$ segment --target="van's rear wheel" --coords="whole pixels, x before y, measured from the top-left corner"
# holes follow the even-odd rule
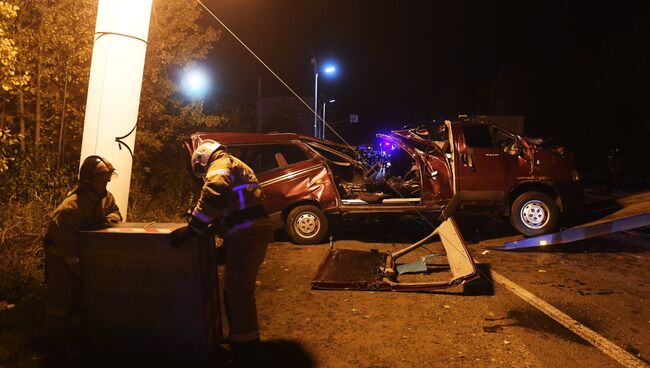
[[[326,236],[328,228],[328,221],[321,209],[313,205],[303,205],[293,208],[289,213],[285,222],[285,231],[294,243],[304,245],[320,243]]]
[[[530,191],[522,194],[516,198],[511,207],[510,220],[513,227],[519,232],[525,236],[530,237],[546,234],[555,231],[559,223],[559,209],[551,197],[543,193],[535,191]]]

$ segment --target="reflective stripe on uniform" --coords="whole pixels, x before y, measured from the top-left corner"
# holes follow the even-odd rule
[[[223,211],[218,210],[211,206],[203,205],[202,211],[198,209],[194,209],[192,212],[192,216],[196,217],[197,219],[206,224],[212,223],[215,219],[223,217]]]
[[[263,226],[267,226],[271,224],[270,220],[267,218],[262,218],[258,219],[248,220],[237,224],[228,228],[227,235],[230,236],[236,232],[242,230],[254,227]]]
[[[212,170],[207,172],[206,174],[206,178],[209,178],[218,175],[223,175],[230,176],[231,172],[229,169],[215,169],[217,170]]]
[[[247,207],[248,201],[249,203],[249,198],[246,198],[245,194],[248,192],[250,193],[259,188],[259,183],[246,183],[233,187],[233,192],[237,194],[239,202],[239,209],[241,210]]]
[[[257,183],[247,183],[239,185],[233,187],[232,191],[239,191],[246,190],[251,191],[259,187],[259,184]]]
[[[212,219],[198,211],[199,210],[194,210],[192,213],[192,215],[202,222],[207,224],[211,223],[213,219]]]

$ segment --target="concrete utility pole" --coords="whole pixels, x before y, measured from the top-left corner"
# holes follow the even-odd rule
[[[123,217],[126,218],[136,131],[136,126],[147,42],[152,0],[99,0],[85,117],[81,153],[81,162],[90,155],[97,154],[107,159],[115,166],[118,175],[109,183],[108,188],[114,195]]]

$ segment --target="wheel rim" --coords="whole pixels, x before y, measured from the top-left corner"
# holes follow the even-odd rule
[[[550,212],[548,206],[543,202],[539,200],[530,200],[523,205],[520,213],[520,217],[524,225],[529,228],[534,229],[539,229],[543,227],[548,223],[549,219],[549,214]]]
[[[319,218],[312,212],[303,212],[298,215],[294,221],[293,225],[294,231],[298,234],[303,238],[309,239],[314,237],[319,232],[321,225]]]

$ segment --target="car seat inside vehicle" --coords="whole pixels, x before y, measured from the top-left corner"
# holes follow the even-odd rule
[[[278,165],[278,167],[284,167],[288,166],[288,163],[285,158],[283,154],[279,152],[276,152],[274,156]]]

